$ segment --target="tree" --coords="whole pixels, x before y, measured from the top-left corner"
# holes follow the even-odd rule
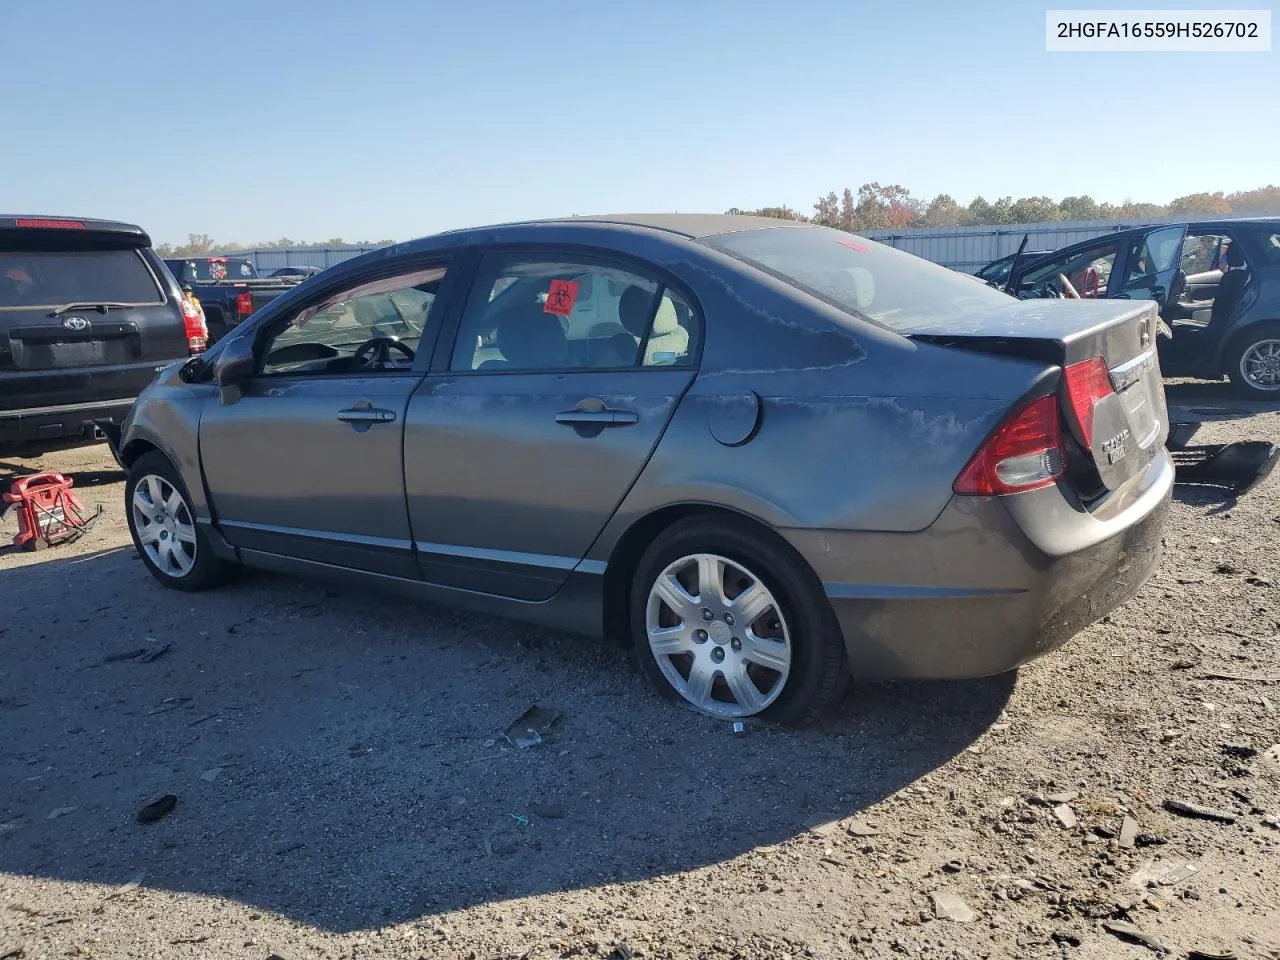
[[[840,203],[840,229],[850,232],[854,231],[856,222],[856,204],[851,190],[846,186],[842,193]]]
[[[961,221],[964,211],[949,194],[939,194],[929,204],[924,213],[924,220],[927,225],[933,227],[942,227],[958,225]]]
[[[967,209],[967,223],[975,225],[992,224],[996,222],[993,207],[982,197],[978,195],[969,205]]]
[[[1280,214],[1280,186],[1270,185],[1254,190],[1238,192],[1227,195],[1226,200],[1230,205],[1232,214],[1260,214],[1275,215]]]
[[[1088,195],[1064,197],[1059,206],[1065,219],[1069,221],[1084,221],[1101,219],[1099,205]]]
[[[913,197],[904,187],[895,184],[883,186],[877,182],[863,184],[859,189],[854,213],[855,229],[866,230],[901,229],[910,226],[922,217],[921,202]]]
[[[1063,213],[1058,203],[1046,196],[1022,197],[1011,206],[1011,223],[1033,223],[1059,221],[1063,219]]]
[[[1214,193],[1197,193],[1177,198],[1168,205],[1168,214],[1182,217],[1202,214],[1213,215],[1231,214],[1232,206],[1224,197],[1221,191]]]
[[[1165,216],[1168,212],[1168,208],[1157,204],[1134,202],[1127,200],[1118,209],[1114,216],[1124,219],[1153,219]]]
[[[833,191],[815,201],[813,222],[830,227],[840,227],[840,208],[839,199]]]
[[[808,218],[786,205],[749,209],[733,207],[725,212],[730,215],[736,215],[766,217],[793,221],[808,222]],[[380,245],[387,245],[393,241],[387,241]]]

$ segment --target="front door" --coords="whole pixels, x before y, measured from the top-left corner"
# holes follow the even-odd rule
[[[391,277],[377,277],[342,289],[319,292],[292,314],[258,333],[258,371],[232,403],[211,400],[202,415],[199,440],[204,471],[217,521],[229,541],[241,548],[404,577],[418,577],[404,495],[402,443],[409,399],[423,377],[429,357],[417,358],[418,349],[430,353],[438,320],[433,307],[445,273],[445,265],[417,264]]]
[[[489,256],[482,260],[459,323],[450,359],[434,370],[410,400],[405,439],[406,490],[411,524],[424,578],[433,583],[529,600],[550,598],[586,553],[643,468],[694,374],[702,325],[689,297],[638,268],[576,257],[526,253]]]
[[[1124,299],[1147,299],[1157,301],[1160,313],[1165,313],[1180,265],[1186,224],[1151,229],[1133,238],[1128,243],[1122,268],[1123,281],[1111,296]]]

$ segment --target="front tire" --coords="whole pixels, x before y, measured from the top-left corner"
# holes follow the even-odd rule
[[[1224,364],[1227,373],[1239,394],[1250,399],[1263,400],[1280,400],[1280,322],[1267,322],[1249,326],[1231,341],[1225,353]]]
[[[167,587],[190,591],[206,589],[222,583],[229,570],[228,565],[213,553],[205,533],[196,522],[189,495],[177,471],[163,454],[151,452],[139,458],[130,469],[125,490],[126,515],[130,532],[137,551],[153,577]]]
[[[789,546],[746,522],[706,517],[679,523],[660,534],[647,549],[636,568],[631,591],[630,620],[636,654],[642,668],[663,696],[720,719],[740,719],[755,716],[789,725],[810,724],[840,700],[849,679],[843,642],[836,618],[816,578]]]

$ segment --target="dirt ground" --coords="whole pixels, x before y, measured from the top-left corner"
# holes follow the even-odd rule
[[[80,543],[40,553],[0,555],[0,958],[394,958],[733,957],[1121,958],[1146,956],[1280,958],[1280,473],[1235,502],[1219,488],[1179,487],[1161,568],[1138,597],[1049,657],[1013,675],[966,683],[855,685],[836,717],[798,733],[749,724],[746,734],[664,703],[616,648],[522,625],[274,576],[258,575],[216,594],[185,595],[158,587],[135,557],[123,522],[122,478],[100,445],[30,458],[0,457],[0,476],[40,467],[74,474],[83,502],[107,506],[100,524]],[[1280,438],[1280,414],[1252,405],[1206,426],[1194,442]],[[561,714],[541,745],[517,750],[502,730],[534,703]],[[140,807],[170,793],[178,805],[155,824],[136,822]],[[1170,800],[1216,809],[1233,822],[1188,816],[1167,808]],[[1225,385],[1183,399],[1213,400]]]

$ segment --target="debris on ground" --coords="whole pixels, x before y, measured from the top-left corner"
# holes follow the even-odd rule
[[[1124,941],[1143,945],[1156,952],[1167,952],[1167,948],[1154,936],[1131,923],[1123,921],[1103,921],[1102,926],[1107,932]]]
[[[163,796],[141,808],[137,814],[137,822],[141,824],[150,824],[158,821],[171,812],[175,807],[178,799],[176,795],[169,794]]]
[[[1137,821],[1132,817],[1126,814],[1123,818],[1118,837],[1118,845],[1122,848],[1129,849],[1134,848],[1138,830]]]
[[[941,919],[948,919],[960,923],[967,923],[976,919],[976,914],[959,895],[947,890],[939,890],[932,893],[932,898],[935,916]]]
[[[523,749],[543,743],[546,736],[559,719],[559,713],[541,707],[535,704],[528,709],[505,729],[504,735],[508,741],[518,748]]]
[[[206,782],[214,782],[223,771],[223,767],[217,766],[219,767],[212,767],[201,774],[200,779]]]
[[[74,812],[80,808],[77,806],[65,806],[53,809],[47,816],[45,820],[55,820]]]
[[[881,831],[879,827],[875,826],[864,821],[854,820],[847,825],[846,832],[852,836],[857,837],[871,837],[880,835]]]
[[[109,663],[131,661],[138,663],[150,663],[164,655],[171,647],[173,643],[169,642],[157,647],[143,647],[107,655],[103,658],[103,663]]]
[[[1130,883],[1139,887],[1172,886],[1199,873],[1202,867],[1193,861],[1185,860],[1161,861],[1153,860],[1146,863],[1130,877]]]
[[[530,812],[536,816],[545,819],[564,819],[567,815],[567,810],[565,806],[557,803],[537,802],[531,802],[529,805]]]
[[[1053,809],[1053,814],[1064,829],[1074,829],[1077,825],[1078,821],[1071,807],[1065,803],[1059,803]]]
[[[1167,810],[1184,816],[1215,821],[1227,824],[1234,824],[1238,818],[1234,813],[1168,797],[1164,802],[1164,806]]]

